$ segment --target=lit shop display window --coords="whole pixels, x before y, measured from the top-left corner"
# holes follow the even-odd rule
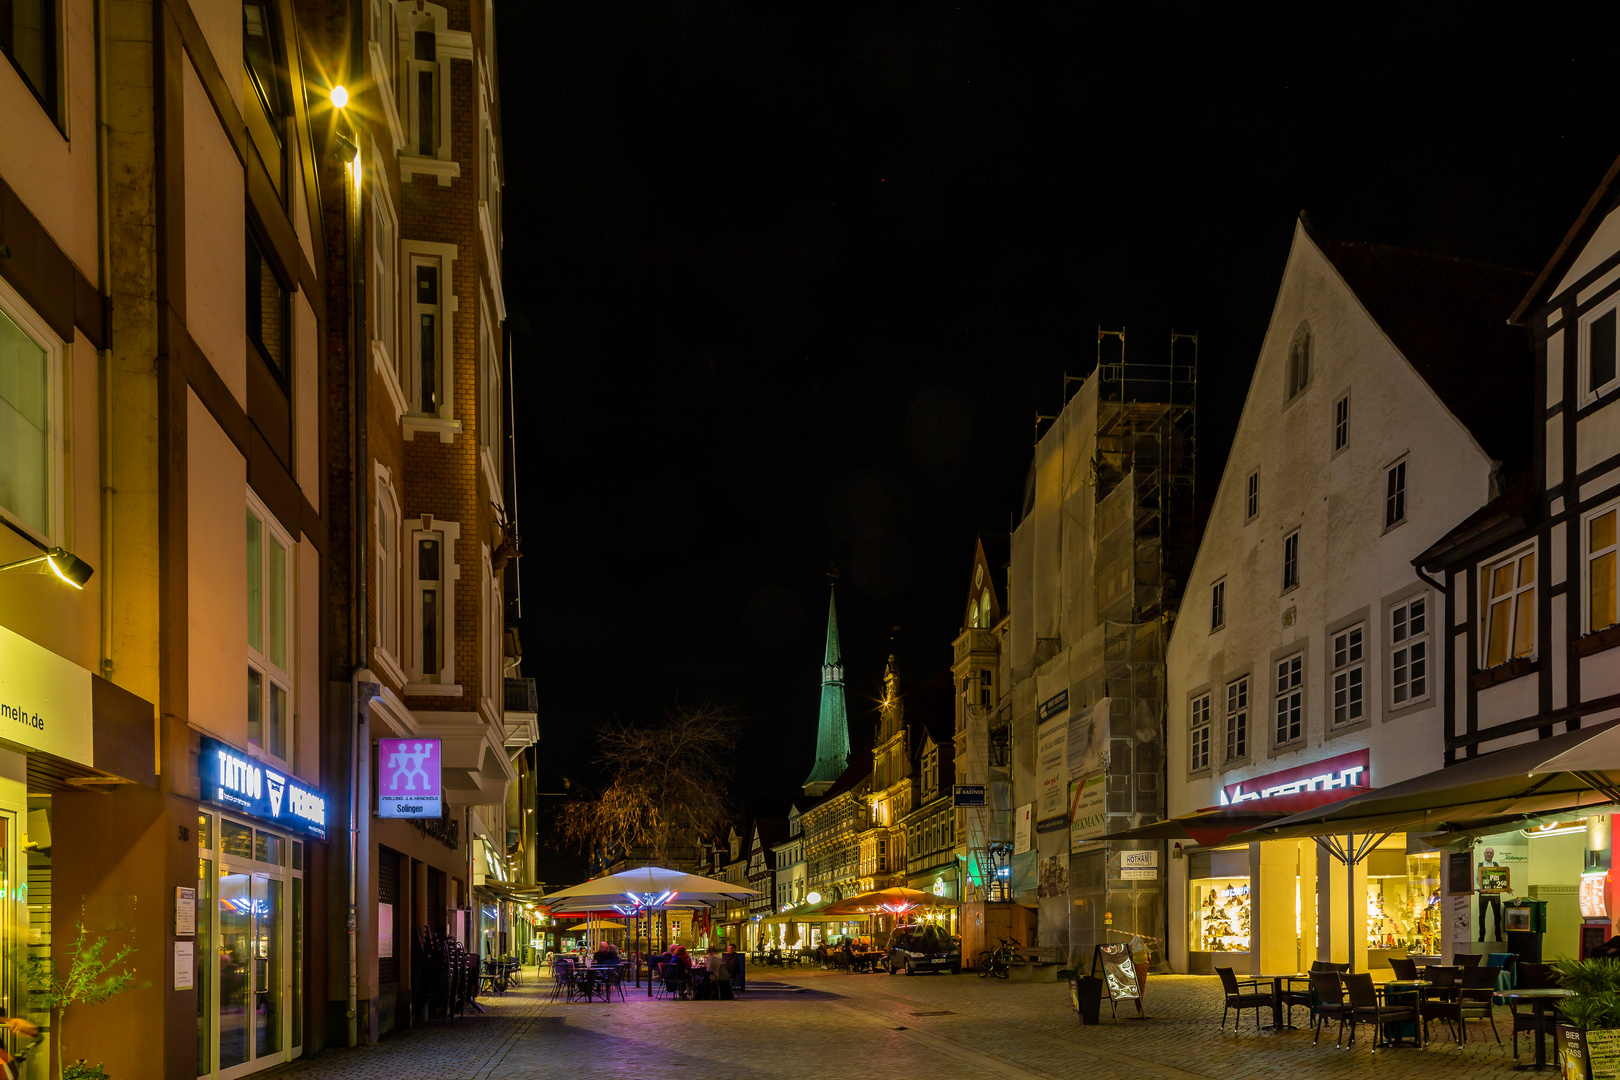
[[[1366,926],[1370,962],[1377,963],[1377,956],[1440,955],[1441,946],[1440,853],[1409,854],[1385,849],[1373,852],[1368,862]]]
[[[1251,924],[1250,878],[1244,877],[1213,878],[1192,879],[1190,883],[1191,939],[1197,952],[1248,952],[1250,948]]]

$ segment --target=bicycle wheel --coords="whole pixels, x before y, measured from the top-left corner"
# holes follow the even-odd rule
[[[979,955],[975,966],[979,977],[984,978],[989,976],[994,957],[992,950],[984,950]]]

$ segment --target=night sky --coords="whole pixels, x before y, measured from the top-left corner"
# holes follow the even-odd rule
[[[497,0],[506,178],[505,283],[516,370],[525,674],[539,679],[545,790],[562,774],[589,782],[594,724],[654,718],[674,702],[724,702],[743,716],[738,792],[792,794],[812,765],[829,566],[836,563],[853,736],[868,738],[885,657],[896,652],[905,681],[920,682],[946,666],[962,617],[975,532],[1008,530],[1029,467],[1035,416],[1061,407],[1061,375],[1090,372],[1098,327],[1127,327],[1130,356],[1163,355],[1171,328],[1200,333],[1200,499],[1213,492],[1301,208],[1327,237],[1404,245],[1540,269],[1620,149],[1619,19],[1593,26],[1591,10],[1433,5],[1375,15],[1366,7],[1239,16],[1227,5],[1002,4],[914,10],[697,2]]]

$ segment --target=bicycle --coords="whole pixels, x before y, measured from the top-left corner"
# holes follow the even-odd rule
[[[976,965],[979,977],[984,978],[992,976],[1006,980],[1010,974],[1009,964],[1017,958],[1018,943],[1005,938],[999,938],[1000,944],[995,950],[981,950]]]

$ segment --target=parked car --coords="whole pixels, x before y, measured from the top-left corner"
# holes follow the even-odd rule
[[[922,972],[936,972],[949,971],[954,974],[960,973],[961,965],[960,942],[937,924],[900,925],[892,931],[888,944],[886,965],[890,975],[904,971],[908,976]]]

